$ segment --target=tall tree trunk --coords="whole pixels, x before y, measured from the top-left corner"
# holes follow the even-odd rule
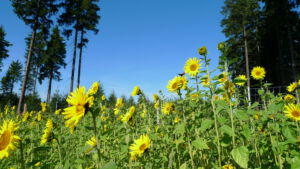
[[[38,68],[36,65],[34,72],[34,83],[33,90],[33,94],[35,94],[36,90],[36,85],[38,73],[37,74]]]
[[[74,50],[72,64],[71,80],[70,89],[70,94],[73,90],[74,80],[75,69],[76,55],[77,45],[78,29],[76,25],[75,30],[75,35],[74,46]]]
[[[245,25],[243,27],[244,43],[245,58],[246,62],[246,68],[247,84],[247,90],[249,105],[251,104],[251,95],[250,91],[251,93],[250,88],[250,79],[249,64],[248,52],[247,35]]]
[[[293,42],[291,34],[291,29],[289,25],[288,27],[288,38],[289,44],[288,42],[289,46],[289,51],[291,58],[292,65],[292,69],[293,81],[296,81],[297,79],[296,74],[297,76],[296,66],[295,59],[295,55],[294,51]]]
[[[51,72],[49,79],[48,89],[47,96],[47,104],[49,104],[50,103],[51,95],[52,79],[53,79],[52,74]]]
[[[30,64],[31,60],[32,52],[34,45],[35,38],[36,32],[36,28],[33,29],[31,40],[30,43],[29,51],[27,57],[27,61],[26,65],[25,74],[23,79],[21,93],[18,104],[17,113],[20,114],[21,112],[21,108],[23,104],[26,90],[26,88],[28,77],[30,70]]]
[[[78,89],[80,85],[80,81],[81,69],[82,55],[83,43],[84,31],[82,30],[81,32],[80,45],[79,61],[78,70],[77,86]]]

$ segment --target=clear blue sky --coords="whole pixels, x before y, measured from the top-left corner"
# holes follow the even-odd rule
[[[172,79],[177,73],[182,73],[185,61],[190,57],[198,57],[197,50],[201,46],[206,45],[209,52],[209,56],[212,60],[212,68],[217,66],[219,53],[216,48],[217,44],[225,39],[221,31],[220,22],[223,17],[220,13],[221,8],[223,4],[223,0],[189,0],[185,1],[175,0],[103,0],[99,3],[101,10],[101,19],[98,27],[100,31],[96,36],[92,33],[88,34],[89,41],[87,48],[83,51],[82,85],[89,86],[95,81],[100,80],[107,94],[114,90],[118,96],[124,94],[128,96],[135,85],[139,85],[147,95],[151,95],[161,89],[166,93],[166,87],[168,80]],[[0,23],[4,28],[7,34],[6,39],[14,45],[9,48],[10,58],[5,60],[3,70],[0,74],[1,78],[7,69],[11,61],[19,59],[24,64],[25,42],[24,38],[32,31],[14,13],[9,0],[0,0]],[[56,89],[66,94],[69,90],[70,80],[73,38],[67,41],[67,56],[66,61],[69,65],[62,72],[62,81],[53,83],[52,94]],[[45,80],[42,85],[37,86],[40,96],[44,99],[46,95],[48,80]]]

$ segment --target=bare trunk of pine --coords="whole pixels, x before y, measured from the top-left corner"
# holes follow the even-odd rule
[[[28,78],[28,77],[30,70],[30,65],[32,53],[32,51],[34,44],[36,32],[36,29],[34,29],[32,33],[32,35],[30,43],[29,51],[27,57],[27,61],[26,65],[25,74],[23,79],[21,93],[18,104],[17,113],[20,114],[21,114],[21,108],[23,104],[26,90],[26,86]]]
[[[74,46],[74,50],[72,64],[71,80],[70,85],[70,94],[73,90],[74,80],[75,69],[76,57],[77,43],[78,29],[76,25],[75,31],[75,35]]]
[[[81,69],[82,55],[83,43],[83,39],[84,33],[85,32],[81,31],[80,46],[79,60],[78,71],[77,86],[78,89],[80,85],[80,81]]]
[[[53,77],[52,79],[52,74],[50,74],[48,87],[47,98],[47,104],[49,104],[50,103],[51,95],[52,81]]]
[[[36,85],[38,73],[37,74],[38,68],[36,65],[34,72],[34,81],[33,90],[33,94],[35,94],[36,90]]]
[[[251,93],[250,88],[250,77],[249,66],[248,51],[247,36],[245,25],[243,26],[244,42],[245,57],[246,61],[246,68],[247,84],[247,90],[249,105],[251,104],[251,95],[250,91]]]

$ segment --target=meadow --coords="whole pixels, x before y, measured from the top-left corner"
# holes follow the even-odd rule
[[[299,127],[300,109],[298,89],[300,85],[300,80],[289,85],[285,94],[279,93],[273,93],[267,88],[272,85],[265,82],[266,70],[258,65],[252,68],[250,74],[259,87],[259,100],[254,100],[248,97],[247,76],[242,74],[234,78],[228,68],[234,62],[226,58],[227,48],[223,42],[217,45],[221,55],[219,67],[211,69],[209,56],[206,47],[199,48],[197,57],[189,58],[183,66],[184,73],[176,76],[166,83],[167,90],[177,96],[168,99],[162,92],[153,94],[153,99],[149,100],[143,91],[143,86],[135,86],[131,94],[137,101],[131,105],[126,105],[120,97],[114,106],[108,106],[106,97],[98,94],[100,83],[96,81],[90,88],[80,87],[71,93],[67,99],[69,106],[55,111],[49,111],[47,103],[41,103],[41,111],[24,112],[20,115],[16,113],[15,107],[6,106],[1,112],[0,151],[0,168],[7,169],[17,168],[86,169],[96,168],[105,169],[125,168],[154,169],[164,168],[195,169],[231,169],[235,168],[278,169],[288,168],[295,169],[300,169],[300,131]]]

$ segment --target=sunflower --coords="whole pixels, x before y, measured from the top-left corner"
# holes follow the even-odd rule
[[[115,107],[118,108],[119,108],[123,107],[124,103],[123,105],[123,99],[122,98],[118,98],[116,102],[116,103]]]
[[[1,125],[0,136],[0,159],[2,159],[9,156],[11,151],[12,151],[16,149],[15,145],[21,140],[19,136],[15,135],[14,133],[18,128],[17,124],[11,120],[4,120],[2,127]]]
[[[300,120],[300,104],[287,104],[289,105],[285,105],[285,107],[283,108],[285,108],[284,112],[286,116],[295,120],[298,121]]]
[[[97,141],[95,136],[91,137],[87,142],[86,140],[86,145],[87,143],[90,147],[86,150],[86,153],[88,153],[94,149],[97,145]]]
[[[224,169],[234,169],[234,167],[232,165],[228,164],[225,165],[221,167]]]
[[[139,86],[135,86],[133,92],[132,90],[131,96],[135,96],[141,94],[141,90],[140,90]]]
[[[178,84],[179,82],[180,89],[186,89],[187,88],[187,84],[188,82],[186,76],[178,76],[177,78]]]
[[[205,46],[202,47],[198,49],[198,53],[201,55],[206,55],[207,54],[207,50]]]
[[[170,102],[166,102],[163,106],[162,111],[164,114],[169,115],[169,113],[175,110],[175,108],[174,104]]]
[[[159,99],[159,96],[158,95],[154,93],[153,96],[154,103],[155,101],[156,103]]]
[[[236,77],[235,80],[239,81],[235,83],[237,84],[236,85],[240,86],[244,86],[247,80],[247,77],[244,75],[240,75]]]
[[[201,83],[203,87],[208,87],[210,84],[210,79],[206,76],[205,76],[201,78]]]
[[[225,72],[224,72],[218,77],[221,77],[217,80],[221,83],[226,83],[224,82],[228,81],[228,74]]]
[[[120,111],[120,109],[119,108],[115,108],[114,111],[114,115],[118,115]]]
[[[225,43],[223,42],[219,43],[217,46],[218,50],[223,51],[225,47]]]
[[[89,95],[95,95],[93,94],[97,93],[98,90],[100,86],[100,83],[98,82],[94,82],[90,88],[87,93]]]
[[[184,67],[184,72],[190,75],[191,77],[195,77],[199,72],[199,70],[201,66],[200,60],[199,60],[195,57],[193,58],[189,58],[186,63]]]
[[[67,119],[68,119],[65,123],[66,127],[69,127],[71,132],[72,132],[79,122],[82,119],[86,112],[86,110],[92,106],[92,103],[93,97],[89,96],[85,92],[85,87],[81,87],[72,92],[68,97],[66,101],[72,106],[69,107],[64,109],[64,112],[61,114],[65,115],[64,118]]]
[[[101,100],[104,101],[106,100],[106,96],[104,95],[102,95]]]
[[[131,119],[133,114],[135,111],[135,107],[133,106],[131,106],[125,115],[122,117],[121,121],[125,123],[126,123]]]
[[[151,141],[148,135],[141,135],[139,139],[134,140],[134,143],[128,148],[131,150],[130,155],[131,156],[130,159],[132,160],[136,160],[137,155],[138,156],[142,156],[142,155],[151,145]]]
[[[44,131],[44,133],[41,139],[41,145],[43,145],[48,141],[49,137],[51,134],[51,133],[53,126],[53,121],[50,119],[49,118],[46,124],[46,127]]]
[[[174,120],[174,123],[177,123],[181,121],[181,120],[177,115]]]
[[[266,72],[264,68],[259,66],[257,66],[253,68],[251,72],[251,76],[256,80],[260,80],[264,79],[264,78],[266,74]]]
[[[179,82],[176,77],[171,80],[169,80],[167,87],[167,89],[171,92],[173,92],[178,93],[176,92],[180,89],[180,85]]]
[[[287,88],[288,93],[289,92],[293,92],[297,87],[298,86],[297,82],[295,82],[291,83]]]
[[[59,115],[60,114],[62,110],[61,109],[57,109],[54,113],[57,115]]]
[[[30,116],[30,113],[28,112],[26,112],[22,114],[22,118],[23,116],[22,121],[24,122],[28,120]]]
[[[45,112],[46,110],[46,106],[48,105],[44,102],[41,103],[42,110],[40,111]]]
[[[288,102],[293,102],[297,99],[293,96],[294,95],[288,94],[284,96],[284,100]]]
[[[156,103],[155,101],[154,107],[155,109],[159,109],[159,107],[160,105],[158,100]]]

